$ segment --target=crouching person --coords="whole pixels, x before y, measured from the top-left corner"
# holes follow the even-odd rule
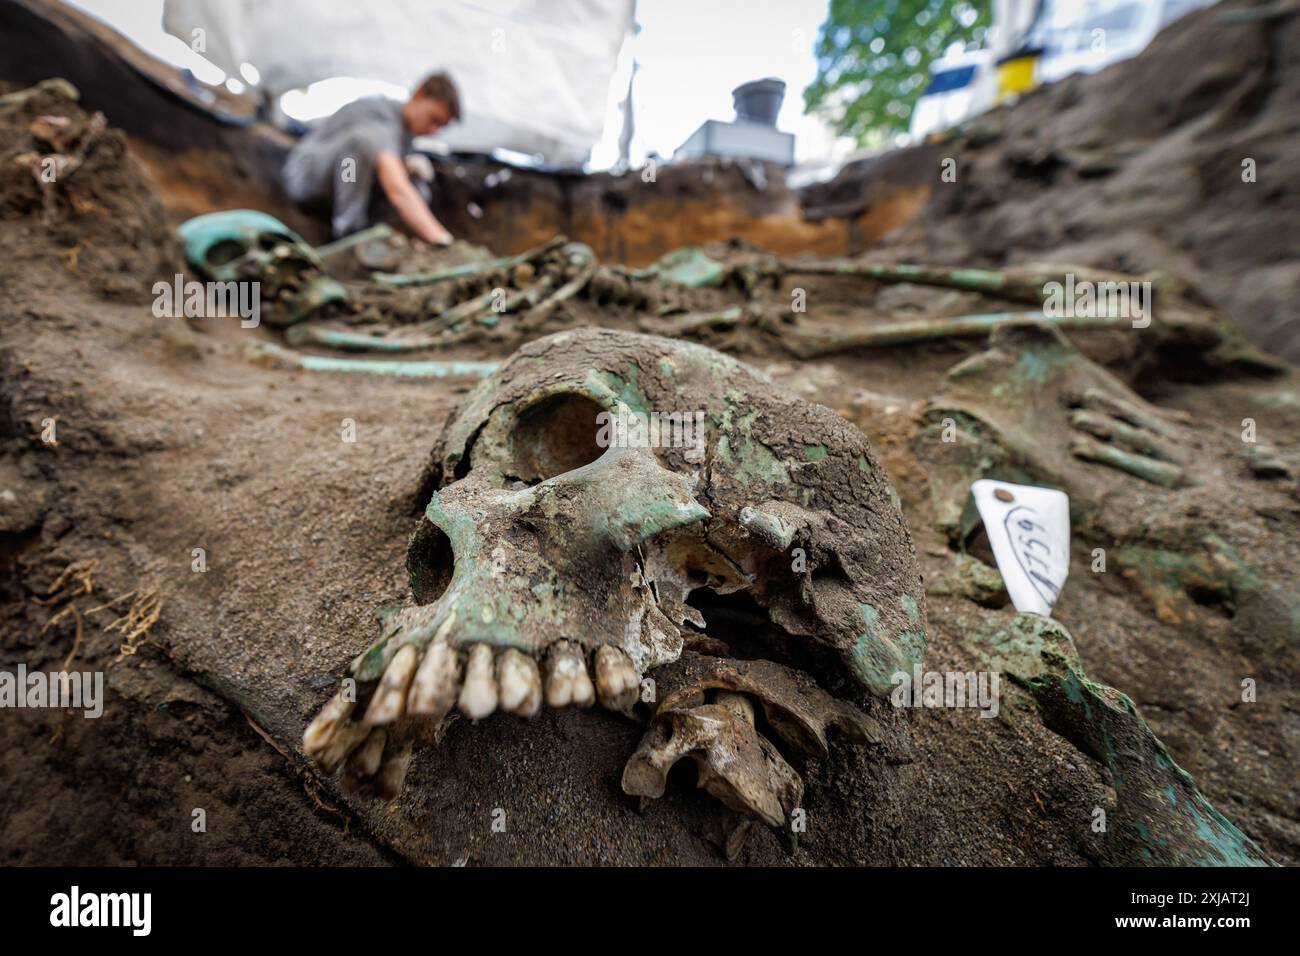
[[[306,207],[329,207],[333,237],[340,238],[372,224],[376,201],[386,201],[416,236],[431,244],[444,245],[453,241],[450,234],[432,213],[412,177],[406,161],[414,137],[432,135],[460,117],[459,93],[446,73],[435,73],[424,80],[404,104],[381,97],[368,97],[352,102],[318,123],[293,147],[283,167],[283,186],[291,200]]]

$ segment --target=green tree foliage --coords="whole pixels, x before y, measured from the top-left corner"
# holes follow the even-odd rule
[[[827,20],[820,28],[816,48],[818,74],[804,92],[806,109],[823,117],[837,132],[855,139],[863,146],[879,145],[892,134],[906,130],[913,106],[930,80],[929,65],[955,42],[979,44],[983,39],[991,22],[990,0],[831,0]]]

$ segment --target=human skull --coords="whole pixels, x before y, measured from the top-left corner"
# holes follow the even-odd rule
[[[362,777],[378,769],[383,745],[367,735],[409,715],[439,719],[455,705],[476,720],[498,709],[529,716],[542,706],[593,703],[630,713],[640,695],[642,676],[680,657],[685,641],[717,639],[707,618],[729,599],[752,618],[723,640],[771,642],[760,651],[887,696],[895,674],[919,664],[924,646],[923,592],[910,539],[896,499],[863,434],[829,409],[786,395],[756,371],[706,347],[600,328],[559,333],[527,344],[477,387],[447,423],[427,470],[428,505],[407,551],[415,604],[388,618],[380,639],[352,663],[351,674],[370,695],[361,720],[350,718],[356,702],[336,697],[306,731],[305,750],[328,768],[357,751],[349,766]]]
[[[211,280],[223,282],[258,281],[270,324],[282,326],[300,321],[327,303],[344,301],[346,293],[342,285],[325,274],[323,263],[313,248],[298,235],[272,216],[253,210],[231,210],[202,215],[186,221],[178,230],[183,241],[187,261],[193,269]]]

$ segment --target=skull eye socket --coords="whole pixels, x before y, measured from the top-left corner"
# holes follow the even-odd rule
[[[221,240],[208,249],[204,257],[204,262],[208,267],[217,268],[228,265],[246,254],[247,248],[243,243],[233,240]]]
[[[598,425],[597,416],[604,411],[597,403],[582,395],[564,394],[546,398],[523,411],[511,436],[512,477],[530,484],[534,484],[581,467],[597,459],[605,451],[597,443]]]
[[[258,242],[259,248],[265,251],[273,251],[277,246],[284,245],[292,246],[294,243],[293,239],[286,235],[274,233],[264,233],[258,236]]]

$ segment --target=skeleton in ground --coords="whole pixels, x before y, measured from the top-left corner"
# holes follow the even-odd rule
[[[624,779],[625,790],[658,797],[668,766],[689,754],[701,767],[701,784],[730,807],[778,826],[802,790],[779,750],[756,731],[749,698],[757,699],[777,737],[805,753],[824,752],[827,726],[839,724],[861,739],[872,737],[871,721],[785,664],[797,662],[834,686],[853,684],[885,698],[895,671],[910,671],[924,650],[924,596],[911,541],[894,493],[861,432],[830,410],[787,395],[753,369],[708,348],[645,335],[590,328],[548,336],[523,347],[471,393],[445,426],[427,471],[428,507],[410,542],[407,564],[415,603],[387,617],[380,638],[349,666],[356,693],[343,689],[305,730],[304,751],[329,771],[343,764],[350,780],[394,794],[403,780],[416,733],[456,709],[475,721],[499,711],[530,718],[545,706],[602,706],[644,718],[642,678],[699,654],[726,659],[727,644],[707,632],[699,597],[741,596],[760,611],[780,664],[767,661],[692,666],[660,696],[645,738]],[[600,447],[598,417],[602,414],[702,413],[704,433],[688,443]]]

